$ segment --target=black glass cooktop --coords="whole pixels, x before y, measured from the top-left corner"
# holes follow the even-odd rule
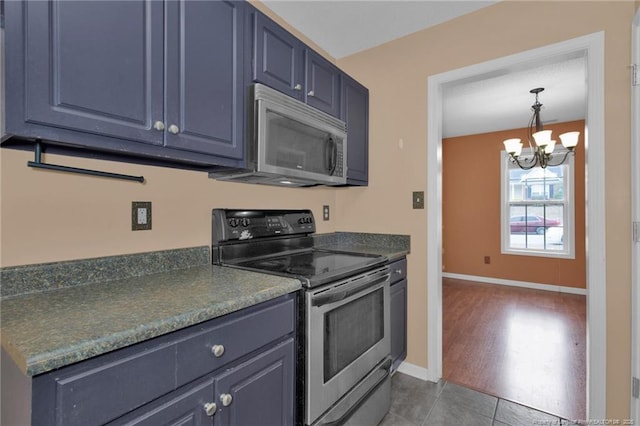
[[[311,250],[306,252],[265,258],[239,263],[237,266],[286,275],[291,275],[305,278],[308,282],[308,286],[313,287],[349,276],[378,264],[384,263],[387,259],[381,256],[376,256],[317,250]]]

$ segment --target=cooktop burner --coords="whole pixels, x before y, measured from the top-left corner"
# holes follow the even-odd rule
[[[378,256],[328,251],[316,249],[307,252],[283,255],[277,255],[273,257],[251,260],[234,264],[236,266],[286,275],[292,275],[302,277],[308,281],[310,286],[315,286],[347,276],[369,268],[384,261]]]
[[[388,262],[385,256],[345,252],[315,248],[312,235],[315,231],[315,222],[311,210],[246,210],[214,209],[212,219],[212,263],[225,265],[299,278],[305,287],[315,287],[361,273]]]

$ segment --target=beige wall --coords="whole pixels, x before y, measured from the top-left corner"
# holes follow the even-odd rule
[[[411,233],[411,254],[409,258],[409,324],[408,361],[423,367],[427,366],[427,249],[427,210],[412,210],[411,191],[426,190],[427,144],[427,78],[432,75],[600,31],[605,31],[605,100],[606,140],[593,143],[605,143],[606,156],[607,344],[607,417],[623,418],[629,415],[631,258],[630,253],[630,90],[629,86],[630,30],[635,8],[633,1],[576,2],[504,1],[471,14],[338,61],[338,65],[370,88],[370,185],[368,189],[338,190],[336,201],[340,228],[360,231],[379,230],[382,223],[386,232]]]
[[[580,140],[576,149],[574,175],[574,197],[575,259],[505,254],[501,252],[501,152],[504,148],[502,141],[509,138],[521,138],[524,142],[528,136],[525,128],[442,139],[443,162],[442,251],[443,271],[451,273],[586,289],[585,217],[584,138],[585,122],[581,120],[564,123],[557,123],[545,126],[545,130],[552,130],[555,136],[570,131],[580,131]],[[490,256],[490,264],[484,264],[484,256]]]

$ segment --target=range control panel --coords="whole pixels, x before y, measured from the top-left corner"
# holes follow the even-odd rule
[[[257,238],[264,238],[288,235],[307,235],[315,232],[315,224],[313,213],[309,210],[248,210],[214,209],[212,215],[212,240],[214,244],[231,241],[251,240]]]

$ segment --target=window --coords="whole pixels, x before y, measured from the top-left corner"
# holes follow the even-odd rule
[[[538,167],[527,170],[523,170],[513,163],[506,152],[502,150],[502,170],[501,174],[502,190],[501,228],[502,232],[502,253],[509,254],[567,258],[575,259],[574,250],[573,176],[574,163],[573,156],[569,156],[566,162],[559,166],[550,166],[545,169]],[[531,153],[523,150],[523,156]]]

